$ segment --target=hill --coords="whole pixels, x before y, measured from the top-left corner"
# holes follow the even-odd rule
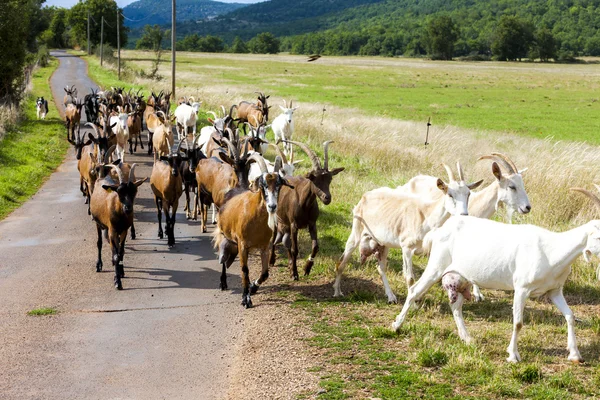
[[[140,0],[130,4],[123,9],[126,25],[131,28],[137,28],[149,24],[170,25],[171,21],[171,2],[163,0]],[[247,5],[246,4],[236,3],[225,3],[209,0],[177,0],[177,21],[194,21],[214,18],[219,15],[231,12]]]

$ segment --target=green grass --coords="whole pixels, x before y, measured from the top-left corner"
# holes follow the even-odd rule
[[[41,307],[27,312],[27,315],[32,316],[37,316],[54,315],[58,313],[57,309],[50,307]]]
[[[58,65],[58,61],[53,59],[48,67],[39,69],[34,72],[33,83],[34,88],[31,95],[24,101],[25,119],[18,126],[10,130],[0,142],[0,219],[5,217],[35,194],[45,180],[61,163],[65,156],[68,147],[64,125],[57,112],[49,85],[49,78]],[[45,120],[37,120],[35,105],[36,96],[42,96],[49,101],[49,113]]]

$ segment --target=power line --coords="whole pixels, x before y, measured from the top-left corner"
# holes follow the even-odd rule
[[[132,19],[127,17],[122,13],[119,14],[125,19],[131,22],[140,22],[148,19],[153,16],[158,14],[159,13],[154,13],[144,18],[137,20]]]

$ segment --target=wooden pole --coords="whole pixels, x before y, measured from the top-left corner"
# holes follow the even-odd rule
[[[121,65],[120,44],[120,11],[118,7],[117,8],[117,18],[116,22],[117,26],[117,36],[118,56],[118,78],[120,81],[121,77]]]
[[[176,0],[172,0],[172,33],[171,37],[172,57],[172,92],[171,99],[176,99],[175,89],[176,79],[175,75],[176,73]]]
[[[101,67],[103,64],[103,40],[104,34],[103,36],[104,26],[104,18],[102,15],[101,22],[101,53],[100,57]]]
[[[91,54],[90,49],[90,13],[88,9],[87,22],[87,54],[89,55]]]

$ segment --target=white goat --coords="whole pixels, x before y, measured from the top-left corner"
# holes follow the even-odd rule
[[[403,272],[408,286],[414,281],[412,266],[412,257],[416,250],[421,247],[425,235],[432,229],[440,226],[452,215],[467,215],[470,190],[479,186],[483,181],[466,184],[461,166],[457,163],[460,180],[456,181],[450,167],[444,165],[450,179],[449,185],[437,178],[437,188],[445,194],[439,200],[433,201],[393,188],[381,188],[365,193],[353,211],[353,226],[343,254],[336,268],[336,279],[334,285],[334,296],[341,296],[340,282],[343,271],[353,252],[360,245],[361,263],[372,254],[376,254],[378,259],[378,270],[381,276],[389,303],[395,303],[397,300],[389,285],[385,272],[387,267],[387,256],[390,248],[402,248],[403,260]]]
[[[268,143],[268,146],[274,147],[277,153],[282,159],[282,165],[279,174],[284,177],[294,176],[295,166],[299,163],[303,160],[289,162],[280,148],[276,145],[272,143]],[[260,167],[257,163],[251,163],[248,178],[251,185],[258,177],[262,175]],[[275,164],[266,159],[264,159],[267,169],[269,173],[273,172],[275,168]]]
[[[571,271],[571,265],[582,252],[587,260],[591,254],[600,255],[600,220],[593,220],[584,225],[563,233],[555,233],[533,225],[511,225],[474,217],[452,217],[430,237],[433,243],[430,260],[420,280],[410,288],[404,307],[391,327],[397,332],[402,325],[412,304],[423,296],[440,278],[448,294],[453,314],[461,339],[469,343],[471,338],[466,330],[462,313],[463,300],[470,298],[469,286],[476,284],[484,288],[514,291],[513,314],[513,331],[510,343],[507,349],[509,362],[521,361],[517,346],[518,335],[523,325],[523,311],[527,298],[547,295],[565,317],[568,329],[568,359],[574,362],[583,362],[577,346],[574,331],[575,319],[563,296],[563,287]],[[600,208],[600,199],[584,189],[573,188],[591,197]]]
[[[110,117],[110,125],[116,124],[113,130],[116,135],[117,146],[115,152],[115,157],[124,161],[125,148],[129,139],[129,131],[127,121],[129,115],[126,113],[119,113],[118,115],[114,115]]]
[[[176,127],[179,141],[183,140],[186,135],[187,137],[188,128],[192,128],[193,136],[195,140],[197,130],[196,126],[197,122],[197,118],[201,102],[194,102],[190,105],[184,103],[180,104],[175,110],[176,122]]]
[[[491,155],[482,156],[478,160],[488,159],[495,160],[492,164],[492,172],[496,179],[485,188],[477,192],[472,192],[469,199],[468,214],[476,217],[490,219],[497,210],[500,204],[505,204],[507,213],[507,222],[512,223],[512,216],[515,210],[523,214],[530,213],[531,207],[521,175],[527,168],[519,171],[513,161],[505,155],[498,153],[491,153]],[[435,201],[443,195],[436,187],[436,178],[431,176],[417,176],[398,188],[420,196],[426,196]],[[485,298],[475,284],[472,291],[476,301],[481,301]],[[503,176],[499,163],[504,167],[508,174]],[[422,253],[429,253],[431,248],[422,248]],[[426,239],[423,243],[431,243]]]
[[[298,107],[292,107],[292,101],[290,101],[289,109],[286,102],[284,99],[284,106],[279,106],[282,111],[282,113],[274,119],[271,125],[275,138],[276,142],[280,140],[285,141],[293,140],[294,127],[293,114]],[[293,147],[291,143],[285,143],[284,148],[284,152],[291,160],[292,156]]]

